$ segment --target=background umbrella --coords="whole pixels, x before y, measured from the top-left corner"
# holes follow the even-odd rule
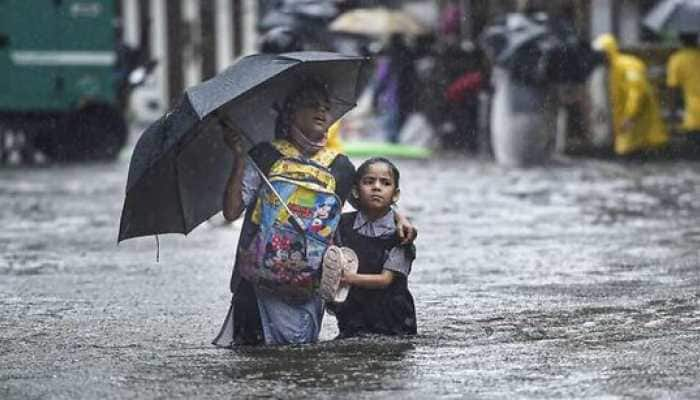
[[[599,61],[599,56],[591,49],[589,44],[579,40],[576,34],[566,21],[544,15],[534,16],[512,13],[494,25],[488,27],[479,39],[480,45],[495,64],[505,68],[518,82],[540,85],[551,83],[583,83]]]
[[[316,18],[328,21],[329,20],[337,16],[339,12],[337,5],[333,1],[319,0],[287,0],[282,3],[280,9],[284,12],[290,13],[310,18]]]
[[[331,2],[320,0],[286,0],[277,7],[271,9],[265,13],[258,24],[258,30],[266,31],[281,26],[292,28],[298,31],[305,31],[312,32],[325,29],[328,22],[338,15],[339,11],[336,5]]]
[[[297,30],[301,30],[303,27],[305,22],[303,18],[290,13],[287,13],[277,9],[272,9],[262,16],[258,24],[258,29],[262,31],[266,31],[280,26],[287,27]]]
[[[120,225],[119,240],[161,233],[188,233],[202,222],[221,210],[223,191],[234,160],[222,137],[220,119],[234,121],[255,143],[274,139],[276,108],[292,92],[298,89],[304,79],[312,77],[326,84],[332,97],[330,113],[334,121],[354,106],[364,76],[362,69],[364,58],[321,52],[298,52],[277,55],[261,54],[246,57],[210,80],[188,89],[178,105],[148,128],[139,139],[131,158],[125,198]]]
[[[355,9],[345,12],[332,21],[329,27],[331,31],[372,36],[376,36],[385,37],[394,34],[401,34],[414,36],[427,33],[428,29],[420,24],[407,13],[405,11],[390,9],[382,7],[375,8]]]
[[[324,0],[285,0],[264,13],[257,26],[261,32],[267,32],[273,29],[282,27],[290,29],[300,36],[303,48],[318,50],[333,48],[332,40],[327,28],[329,21],[335,17],[339,11],[335,3]]]
[[[676,33],[700,33],[700,0],[664,0],[655,6],[646,16],[643,21],[643,24],[657,33],[665,32]]]
[[[510,14],[502,23],[488,27],[480,39],[481,44],[494,59],[497,64],[508,66],[514,61],[514,57],[520,50],[533,43],[546,37],[550,32],[546,26],[520,14]]]

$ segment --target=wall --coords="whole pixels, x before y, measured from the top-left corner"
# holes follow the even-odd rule
[[[159,62],[153,74],[144,86],[135,91],[132,97],[132,114],[138,119],[148,121],[159,117],[180,97],[184,88],[199,83],[227,67],[238,57],[255,52],[257,40],[256,24],[257,16],[257,0],[121,0],[123,38],[126,43],[137,47],[141,29],[149,29],[151,57]],[[146,27],[145,21],[150,18],[150,27]]]

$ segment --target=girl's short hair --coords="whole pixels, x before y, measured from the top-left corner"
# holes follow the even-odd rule
[[[374,157],[367,160],[360,165],[357,170],[355,176],[354,181],[355,185],[359,185],[362,178],[367,172],[371,166],[378,163],[382,163],[389,167],[397,190],[399,187],[400,174],[398,169],[389,159],[382,157]]]
[[[330,93],[326,85],[317,80],[309,79],[303,81],[301,85],[294,91],[289,94],[285,99],[280,109],[278,109],[278,115],[275,124],[275,138],[279,139],[287,137],[288,132],[291,125],[292,117],[301,107],[310,101],[315,100],[322,100],[330,102]]]

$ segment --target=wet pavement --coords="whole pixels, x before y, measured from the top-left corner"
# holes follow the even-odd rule
[[[307,346],[218,349],[210,345],[221,324],[229,303],[228,283],[239,224],[225,225],[216,217],[187,236],[161,236],[158,259],[155,238],[144,238],[115,243],[128,163],[127,153],[116,163],[96,163],[44,168],[0,168],[0,399],[225,398],[323,398],[438,399],[469,398],[688,399],[700,397],[700,164],[687,161],[641,163],[586,159],[562,159],[546,167],[525,170],[505,169],[484,160],[445,156],[429,161],[401,161],[402,208],[419,225],[418,255],[409,284],[416,300],[420,335],[410,339],[331,340],[336,332],[332,316],[325,317],[321,343]]]

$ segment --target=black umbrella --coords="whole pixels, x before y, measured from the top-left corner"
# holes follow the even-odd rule
[[[645,17],[643,23],[652,30],[658,32],[687,33],[700,33],[700,0],[664,0],[655,6]]]
[[[304,79],[313,78],[327,85],[332,98],[330,114],[335,121],[354,106],[359,93],[364,58],[325,52],[298,52],[276,55],[262,54],[245,57],[212,79],[187,89],[179,104],[153,124],[144,132],[136,145],[131,159],[118,241],[134,237],[165,233],[188,233],[202,222],[221,210],[223,191],[234,160],[222,137],[221,119],[233,121],[253,143],[273,140],[278,107],[289,94],[298,89]]]

